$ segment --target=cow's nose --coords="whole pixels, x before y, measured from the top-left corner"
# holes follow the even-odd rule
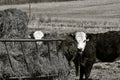
[[[82,52],[82,48],[81,48],[77,50],[80,52]]]

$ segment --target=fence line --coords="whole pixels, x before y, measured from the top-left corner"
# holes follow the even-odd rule
[[[46,42],[51,41],[65,41],[65,39],[63,38],[59,38],[61,39],[35,39],[37,40],[33,39],[0,39],[0,42],[31,42],[44,41],[48,41]]]

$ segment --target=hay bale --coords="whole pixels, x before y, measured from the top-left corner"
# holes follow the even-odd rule
[[[0,38],[5,39],[16,39],[27,38],[27,32],[28,26],[27,28],[28,22],[29,20],[27,15],[26,13],[21,11],[22,10],[14,9],[5,9],[7,10],[0,11]],[[22,67],[21,64],[25,65],[24,64],[24,62],[16,60],[20,58],[24,58],[20,55],[22,55],[22,52],[20,48],[19,43],[13,43],[15,42],[11,43],[10,42],[8,43],[7,41],[7,45],[9,52],[12,64],[15,71],[12,70],[10,65],[9,62],[7,52],[5,48],[5,44],[4,46],[3,42],[0,42],[0,47],[1,45],[0,50],[0,78],[5,77],[6,77],[6,78],[11,76],[14,77],[16,75],[22,75],[27,73],[28,74],[27,72],[23,72],[23,71],[27,71],[26,70],[23,65]],[[17,67],[19,71],[16,71]],[[21,70],[22,71],[23,74],[21,74]],[[19,58],[15,58],[19,56]]]
[[[25,38],[25,37],[27,30],[28,26],[27,28],[28,22],[29,20],[27,15],[25,15],[27,14],[21,11],[22,10],[14,9],[7,9],[3,11],[0,11],[0,38]]]

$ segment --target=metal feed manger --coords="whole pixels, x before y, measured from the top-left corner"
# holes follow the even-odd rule
[[[13,66],[10,55],[9,50],[7,44],[7,42],[20,42],[21,49],[23,54],[23,59],[27,70],[30,71],[30,69],[27,61],[26,58],[27,57],[25,51],[24,53],[24,49],[23,45],[24,47],[23,43],[26,42],[34,42],[35,44],[35,46],[38,52],[38,46],[36,42],[39,41],[46,42],[47,44],[48,50],[49,60],[51,60],[50,49],[49,41],[50,43],[51,41],[54,42],[55,41],[57,47],[58,43],[57,45],[58,41],[62,41],[60,42],[64,43],[65,39],[41,39],[43,40],[36,39],[38,40],[32,39],[0,39],[0,42],[3,42],[5,47],[5,51],[6,50],[9,63],[10,66],[13,71],[15,71],[13,67]],[[37,76],[34,78],[44,80],[48,79],[46,80],[50,79],[48,80],[53,80],[54,78],[59,76],[59,72],[58,74],[52,75],[43,75]],[[32,79],[32,76],[23,76],[21,77],[10,77],[6,80],[16,80],[16,79],[20,80],[27,79]],[[58,55],[58,50],[56,50],[56,54]],[[63,50],[64,53],[64,48],[62,48]],[[5,80],[7,79],[2,79]]]

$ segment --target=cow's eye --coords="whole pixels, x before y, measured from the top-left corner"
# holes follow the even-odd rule
[[[86,41],[87,40],[82,41],[85,43]]]
[[[87,39],[83,41],[84,43],[89,41],[89,39]]]

